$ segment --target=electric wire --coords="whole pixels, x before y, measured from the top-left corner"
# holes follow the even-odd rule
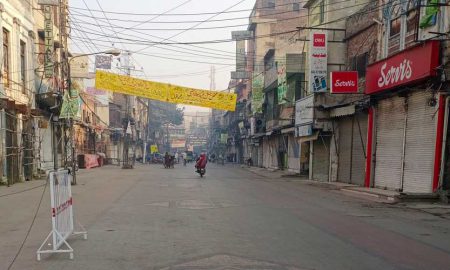
[[[167,38],[165,38],[160,42],[159,42],[155,44],[160,44],[163,42],[167,41],[176,37],[188,31],[193,29],[206,22],[218,16],[224,12],[246,1],[247,0],[241,0],[222,11],[207,18],[207,19],[192,26],[187,29],[181,31]],[[148,45],[148,46],[142,49],[140,49],[136,52],[139,52],[154,46],[155,45]]]
[[[109,14],[128,15],[149,16],[190,16],[209,15],[213,15],[219,13],[229,13],[246,12],[256,10],[264,10],[271,9],[268,7],[256,7],[253,9],[234,10],[220,11],[215,12],[195,13],[172,13],[168,14],[164,13],[138,13],[124,12],[104,11],[104,12]],[[277,5],[273,6],[274,8],[282,6],[286,6],[291,5],[295,3],[301,3],[301,1],[299,2],[289,3]],[[87,9],[76,7],[71,7],[72,9],[79,10],[85,10]],[[94,12],[98,12],[99,13],[103,11],[99,10],[98,10],[90,9]],[[308,2],[306,0],[302,2],[304,3]]]
[[[163,42],[169,39],[165,39],[161,41],[156,42],[143,39],[132,39],[123,37],[119,39],[126,41],[133,42],[133,44],[143,45],[147,44],[150,48],[155,45],[175,45],[179,44],[183,45],[196,44],[211,44],[218,43],[233,42],[237,40],[231,39],[226,39],[208,40],[202,41],[180,42]],[[256,36],[251,38],[252,39],[264,38],[267,37],[280,35],[300,31],[296,28],[295,30],[287,31]],[[353,13],[352,15],[343,17],[339,19],[317,25],[317,26],[321,26],[337,22],[345,19],[349,17],[354,15]],[[333,12],[350,8],[351,7],[349,7],[345,7],[326,11],[327,12]],[[103,35],[94,32],[84,31],[87,33],[102,37]],[[305,15],[304,17],[308,17],[314,15],[318,15],[322,13],[316,13],[314,14]],[[183,31],[188,31],[192,29],[192,27],[190,28],[183,29]],[[359,6],[363,4],[352,5],[352,7]],[[377,6],[376,9],[378,9],[382,6]],[[367,10],[362,13],[368,12]],[[368,5],[365,2],[364,5]],[[142,51],[143,49],[138,50]]]
[[[272,19],[275,15],[279,15],[289,13],[299,13],[307,10],[305,9],[301,11],[290,10],[286,11],[273,13],[269,13],[265,15],[259,15],[255,17],[259,18],[265,18]],[[199,20],[195,20],[193,21],[158,21],[156,22],[152,21],[148,21],[148,23],[157,24],[162,24],[166,23],[171,24],[181,24],[203,22]],[[165,30],[181,30],[179,29],[168,28],[158,29],[149,29],[132,27],[116,26],[116,27],[128,30],[134,29],[137,30],[145,30],[147,31],[156,30],[160,31]],[[208,20],[206,23],[225,21],[232,21],[242,19],[249,19],[249,17],[241,17],[237,18],[229,18],[213,20]],[[98,20],[104,20],[104,18],[97,17],[79,13],[71,13],[76,17],[83,17]],[[248,26],[248,22],[247,24],[231,25],[227,26],[215,27],[199,28],[195,28],[200,30],[209,29],[221,28],[243,26]],[[337,2],[327,3],[323,7],[336,5],[348,2],[354,0],[343,0]],[[278,18],[276,22],[288,20],[305,17],[309,17],[307,16],[295,16],[291,18]],[[128,19],[118,19],[108,18],[109,21],[113,21],[115,20],[125,22],[143,22],[141,21],[136,21]],[[260,22],[257,24],[270,24],[276,21],[269,21],[267,22]],[[361,5],[367,5],[367,3],[361,3],[351,6],[353,7]],[[317,15],[315,14],[311,14],[308,16]],[[326,13],[330,11],[325,11]]]

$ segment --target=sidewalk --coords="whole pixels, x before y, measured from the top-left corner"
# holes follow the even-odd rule
[[[20,246],[32,221],[37,209],[38,204],[42,195],[44,196],[34,225],[13,270],[18,269],[42,269],[42,265],[35,263],[36,251],[51,229],[51,217],[49,188],[45,186],[46,180],[35,180],[15,184],[10,187],[0,185],[0,233],[1,237],[0,244],[0,269],[6,269]],[[129,190],[133,185],[142,179],[146,172],[142,170],[122,170],[117,166],[104,166],[104,167],[88,170],[79,170],[77,174],[77,185],[72,187],[72,192],[74,199],[75,218],[88,229],[112,204],[116,200]],[[73,236],[71,243],[82,240]]]
[[[17,183],[14,184],[9,187],[5,185],[0,185],[0,197],[5,197],[10,196],[21,193],[33,190],[44,186],[46,181],[47,180],[36,180]]]
[[[292,172],[262,168],[242,166],[242,168],[246,169],[257,175],[272,179],[279,181],[300,182],[306,184],[325,188],[350,196],[369,200],[379,202],[393,204],[401,201],[401,195],[399,192],[386,190],[375,188],[369,188],[361,187],[356,185],[338,182],[321,182],[307,179],[307,176],[301,176]]]

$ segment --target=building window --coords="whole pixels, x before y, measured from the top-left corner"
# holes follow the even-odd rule
[[[22,41],[20,41],[20,80],[22,88],[22,93],[24,93],[25,95],[26,89],[26,43]]]
[[[2,82],[6,88],[10,86],[9,67],[10,62],[9,45],[9,32],[4,27],[3,30],[3,69],[2,74],[1,74],[3,79]]]
[[[271,0],[268,0],[266,3],[265,7],[267,8],[274,9],[275,7],[275,1]]]
[[[293,3],[293,11],[299,11],[300,9],[300,4],[298,3]]]
[[[367,52],[363,54],[361,54],[359,55],[351,58],[351,69],[358,72],[358,77],[361,78],[365,78],[367,65],[368,65],[369,55]]]
[[[325,1],[321,1],[319,5],[321,6],[319,6],[320,10],[320,17],[319,22],[322,23],[325,21]]]

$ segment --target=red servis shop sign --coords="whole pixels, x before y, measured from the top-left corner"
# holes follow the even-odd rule
[[[334,72],[331,72],[330,78],[331,80],[331,93],[334,94],[353,94],[358,93],[358,73],[355,71],[338,71]]]
[[[368,66],[366,76],[366,85],[365,94],[374,94],[397,87],[414,83],[436,75],[436,69],[439,65],[439,41],[428,41],[428,42],[407,49],[388,58]]]

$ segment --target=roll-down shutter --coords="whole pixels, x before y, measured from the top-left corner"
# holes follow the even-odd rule
[[[354,116],[353,133],[353,142],[351,174],[351,184],[364,185],[365,173],[365,165],[366,157],[365,153],[367,146],[367,131],[368,123],[367,125],[368,115],[365,113],[359,113]]]
[[[351,183],[351,172],[352,150],[352,121],[353,121],[352,117],[346,117],[339,120],[338,125],[339,131],[339,135],[338,154],[339,152],[338,161],[338,181],[345,183]]]
[[[432,193],[432,183],[435,145],[436,119],[436,112],[437,108],[428,104],[428,99],[431,97],[429,92],[414,92],[408,99],[408,111],[405,155],[404,176],[403,191],[409,193]]]
[[[393,97],[391,98],[379,101],[376,113],[376,157],[374,185],[377,187],[398,190],[401,188],[403,143],[404,133],[405,115],[404,98],[400,97]]]
[[[318,139],[314,141],[313,150],[313,179],[321,181],[329,181],[329,159],[330,155],[329,151],[330,141],[330,136],[326,136],[319,135]]]

